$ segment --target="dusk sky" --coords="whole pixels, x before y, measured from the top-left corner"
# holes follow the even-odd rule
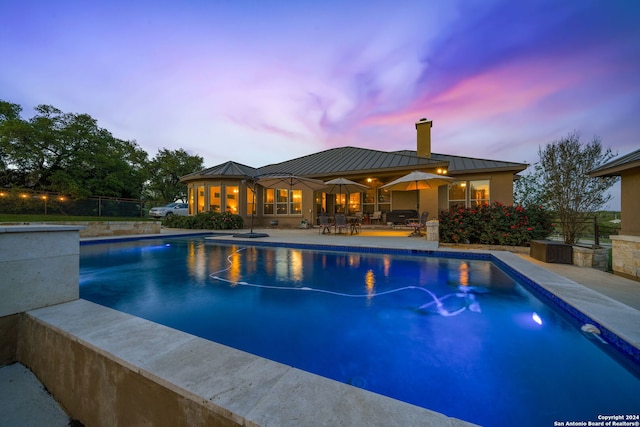
[[[532,163],[538,160],[538,148],[577,130],[585,143],[597,135],[621,156],[640,148],[640,0],[569,0],[277,1],[112,1],[107,2],[22,0],[0,4],[0,99],[22,105],[24,118],[32,117],[34,105],[49,104],[69,113],[88,113],[117,138],[135,140],[152,158],[160,148],[183,149],[203,157],[207,168],[229,160],[257,167],[344,145],[384,150],[415,149],[415,122],[423,117],[433,120],[432,150],[437,153]]]

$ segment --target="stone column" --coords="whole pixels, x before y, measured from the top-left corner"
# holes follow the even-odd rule
[[[640,236],[620,235],[611,235],[610,238],[612,242],[612,267],[615,274],[638,281],[640,281]]]
[[[439,242],[439,220],[431,220],[426,222],[426,240]]]

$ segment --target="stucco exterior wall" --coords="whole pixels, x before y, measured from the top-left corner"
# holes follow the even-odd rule
[[[621,173],[621,226],[620,235],[640,236],[640,169],[632,169]]]
[[[510,173],[498,173],[492,174],[490,180],[491,180],[490,197],[492,202],[497,201],[505,205],[513,205],[513,173],[509,172]]]

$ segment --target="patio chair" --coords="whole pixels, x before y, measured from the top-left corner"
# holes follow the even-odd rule
[[[380,211],[374,211],[372,215],[370,217],[370,221],[372,224],[375,223],[380,223],[380,222],[382,218],[382,212]]]
[[[347,223],[345,215],[341,214],[337,214],[335,218],[334,226],[336,230],[336,234],[337,234],[341,233],[343,229],[346,233],[350,225],[348,224]]]
[[[360,234],[362,222],[362,217],[357,215],[355,217],[350,220],[350,233],[351,235],[356,234]]]
[[[414,228],[410,236],[422,236],[421,230],[424,229],[426,230],[426,224],[428,216],[428,212],[424,211],[421,215],[419,219],[408,219],[405,224],[409,227]]]
[[[325,215],[321,215],[320,217],[319,215],[319,234],[331,233],[331,228],[332,224],[329,217]]]

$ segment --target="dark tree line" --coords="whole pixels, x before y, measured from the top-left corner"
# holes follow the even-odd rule
[[[186,187],[178,182],[179,177],[203,169],[203,157],[193,156],[180,149],[173,151],[162,148],[153,159],[134,142],[116,138],[109,131],[98,126],[97,120],[86,114],[65,113],[51,105],[40,105],[35,108],[35,113],[30,119],[23,119],[21,115],[22,109],[20,105],[0,100],[0,187],[14,187],[63,193],[79,198],[95,195],[128,198],[151,198],[168,201],[185,197]]]

